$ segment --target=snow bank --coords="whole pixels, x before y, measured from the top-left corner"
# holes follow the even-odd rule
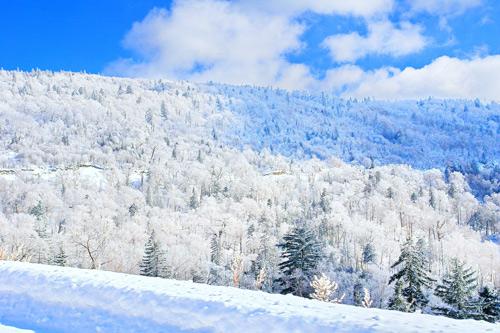
[[[151,278],[100,271],[93,271],[13,262],[0,262],[0,323],[42,332],[230,332],[418,332],[498,332],[498,326],[484,322],[468,320],[459,321],[446,318],[420,314],[408,314],[376,309],[365,309],[351,306],[330,304],[291,296],[274,295],[260,292],[196,284],[191,282]]]

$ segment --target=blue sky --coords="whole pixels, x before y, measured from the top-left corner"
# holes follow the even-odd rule
[[[401,97],[416,98],[429,96],[498,99],[500,68],[500,1],[490,0],[278,0],[197,0],[157,1],[152,0],[62,1],[15,0],[3,2],[0,6],[0,66],[6,69],[30,70],[34,68],[57,70],[85,71],[110,75],[146,77],[270,85],[293,89],[321,89],[343,95],[395,98]]]

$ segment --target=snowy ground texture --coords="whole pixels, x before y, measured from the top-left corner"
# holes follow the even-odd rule
[[[408,314],[392,311],[331,304],[292,296],[276,295],[225,287],[219,287],[197,284],[191,282],[151,278],[100,271],[94,271],[12,262],[0,262],[0,323],[39,332],[259,332],[466,332],[498,332],[498,325],[470,320],[459,321],[441,317],[419,314]],[[0,325],[0,332],[24,332]]]

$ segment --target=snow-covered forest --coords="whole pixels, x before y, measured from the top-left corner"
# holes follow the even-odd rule
[[[418,261],[430,280],[421,284],[423,296],[430,302],[403,304],[404,310],[441,308],[446,300],[446,280],[456,273],[474,271],[475,289],[500,287],[500,254],[497,242],[500,226],[499,160],[500,154],[500,104],[476,101],[436,100],[397,102],[342,100],[323,94],[309,94],[264,88],[116,78],[70,73],[0,71],[0,256],[8,259],[165,277],[211,284],[276,292],[289,291],[308,297],[313,276],[324,274],[323,284],[335,280],[335,296],[344,303],[386,308],[395,303],[398,287],[400,266],[393,265],[418,252]],[[283,254],[290,253],[294,235],[315,243],[310,268],[302,277],[285,263]],[[464,297],[476,295],[464,289]]]

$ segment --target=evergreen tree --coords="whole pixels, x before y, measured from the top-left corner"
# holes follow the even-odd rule
[[[136,204],[135,203],[131,203],[133,204],[129,207],[129,213],[130,217],[131,217],[135,216],[138,210],[138,208]]]
[[[36,206],[32,207],[30,210],[30,214],[34,216],[36,218],[36,222],[34,228],[40,238],[48,238],[48,230],[47,232],[48,226],[46,218],[45,220],[46,209],[43,203],[39,200]]]
[[[196,194],[194,189],[193,187],[191,198],[190,196],[190,201],[189,205],[191,209],[196,209],[198,206],[198,202]]]
[[[42,202],[42,201],[38,200],[37,205],[31,208],[30,213],[32,215],[38,220],[42,218],[45,215],[46,211],[45,207]]]
[[[500,321],[500,295],[496,290],[485,287],[479,292],[477,303],[476,301],[477,313],[476,319],[483,320],[491,322],[495,322]]]
[[[428,303],[428,299],[424,293],[423,288],[430,288],[432,283],[434,280],[429,277],[426,268],[428,264],[426,259],[410,238],[403,246],[399,259],[390,268],[400,267],[399,271],[390,277],[389,284],[395,281],[403,281],[404,284],[402,294],[406,299],[410,306],[409,307],[410,311],[412,312],[419,308],[425,307]]]
[[[362,304],[364,297],[364,288],[362,284],[358,282],[353,287],[353,300],[354,304],[358,306],[362,306]]]
[[[177,159],[177,144],[175,144],[173,149],[172,152],[172,157],[173,159]]]
[[[210,245],[210,258],[211,262],[210,269],[209,279],[208,283],[217,285],[221,284],[224,276],[225,269],[222,265],[222,229],[217,234],[213,234]]]
[[[388,308],[388,309],[393,310],[395,310],[405,312],[409,312],[410,308],[410,304],[406,301],[406,299],[403,295],[403,282],[400,280],[396,282],[395,286],[395,290],[393,296],[389,299]]]
[[[282,261],[279,266],[283,274],[277,281],[282,288],[282,294],[292,293],[295,295],[301,296],[309,294],[307,291],[309,287],[309,282],[316,271],[317,266],[322,256],[320,248],[320,244],[313,233],[308,229],[302,226],[298,226],[284,236],[283,242],[277,246],[283,251],[281,255]]]
[[[429,189],[429,204],[432,208],[436,209],[437,203],[436,204],[436,199],[433,191],[431,190],[433,189]]]
[[[221,232],[219,232],[219,236],[216,234],[213,235],[211,241],[211,262],[215,264],[216,265],[220,265],[221,263],[221,253],[220,238]]]
[[[67,256],[65,253],[63,248],[59,246],[59,250],[53,259],[53,265],[60,266],[66,266]]]
[[[364,246],[362,255],[363,261],[363,263],[367,264],[368,263],[374,263],[376,259],[376,256],[374,248],[372,243],[368,243]]]
[[[323,212],[326,213],[330,212],[331,208],[330,207],[330,203],[329,203],[326,191],[326,189],[323,189],[323,190],[320,197],[320,202],[319,204]]]
[[[168,119],[168,114],[166,106],[164,101],[162,101],[160,111],[161,115],[165,120]]]
[[[447,306],[433,308],[436,313],[459,319],[469,318],[473,317],[474,308],[471,299],[472,296],[477,287],[475,272],[470,268],[465,268],[465,264],[456,259],[453,259],[450,272],[446,275],[441,284],[436,287],[435,294],[440,297]]]
[[[166,277],[166,267],[164,259],[164,254],[161,249],[159,242],[156,240],[154,231],[153,231],[145,244],[145,248],[143,257],[142,261],[140,265],[140,274],[144,276],[155,277]]]

